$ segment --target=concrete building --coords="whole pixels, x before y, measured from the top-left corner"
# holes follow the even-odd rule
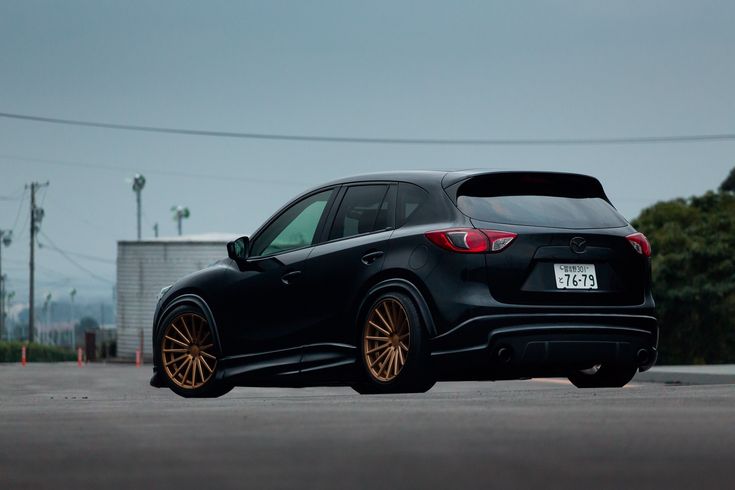
[[[132,241],[118,241],[117,253],[117,354],[120,359],[134,360],[136,350],[140,347],[142,339],[144,360],[150,361],[152,357],[151,348],[152,323],[157,297],[161,289],[187,274],[206,267],[214,262],[227,256],[226,243],[240,236],[235,234],[214,233],[210,234]]]

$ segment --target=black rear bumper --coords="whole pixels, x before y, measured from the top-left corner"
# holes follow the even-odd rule
[[[643,372],[654,365],[657,357],[658,325],[654,317],[642,315],[583,314],[514,314],[476,317],[431,340],[432,361],[439,379],[512,379],[522,377],[565,376],[571,371],[588,368],[596,364],[635,365]]]

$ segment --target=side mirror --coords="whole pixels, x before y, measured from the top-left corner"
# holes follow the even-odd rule
[[[233,241],[227,243],[227,249],[229,258],[239,262],[247,259],[248,251],[249,239],[246,235]]]

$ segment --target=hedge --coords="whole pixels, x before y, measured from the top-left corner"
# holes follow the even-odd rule
[[[27,344],[26,357],[28,362],[55,362],[72,361],[76,360],[76,354],[67,348],[37,344],[37,343]],[[0,341],[0,362],[21,362],[21,349],[24,343],[19,341]]]

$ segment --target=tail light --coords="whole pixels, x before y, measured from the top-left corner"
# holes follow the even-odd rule
[[[490,242],[490,252],[498,252],[504,249],[516,238],[517,234],[510,232],[499,231],[489,230],[481,230],[488,238]]]
[[[491,230],[481,230],[473,228],[459,228],[457,229],[442,230],[427,232],[425,235],[432,243],[446,250],[462,253],[475,253],[498,252],[506,248],[517,236],[515,233]]]
[[[627,239],[632,246],[636,252],[646,257],[650,257],[652,252],[651,246],[648,240],[644,234],[639,232],[626,236]]]

